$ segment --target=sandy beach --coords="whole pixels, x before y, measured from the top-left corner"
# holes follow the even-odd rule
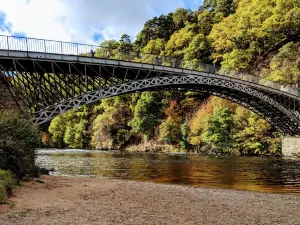
[[[34,181],[22,182],[22,186],[17,188],[8,205],[0,205],[0,217],[1,225],[16,224],[116,224],[257,224],[300,224],[300,196],[276,194],[270,194],[253,192],[192,187],[158,184],[132,181],[86,178],[57,177],[52,176],[44,176],[39,179],[45,183]]]

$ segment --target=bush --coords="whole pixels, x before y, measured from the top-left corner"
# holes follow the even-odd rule
[[[16,180],[14,179],[13,174],[9,171],[0,170],[0,204],[4,202],[7,198],[12,196],[12,190],[15,184],[16,184]]]
[[[7,200],[7,194],[5,186],[2,182],[1,180],[0,182],[0,204],[2,204],[6,201],[4,200]]]
[[[32,177],[38,175],[38,171],[35,165],[35,159],[36,157],[35,150],[40,144],[40,139],[39,134],[38,127],[24,117],[10,111],[0,111],[0,169],[12,171],[16,176],[16,178],[20,179],[26,176]]]

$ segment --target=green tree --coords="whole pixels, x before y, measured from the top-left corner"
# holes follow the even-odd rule
[[[139,33],[135,42],[136,45],[142,48],[147,45],[147,43],[151,40],[159,39],[160,38],[166,40],[168,40],[170,37],[174,32],[176,30],[174,22],[172,16],[173,16],[172,12],[167,15],[162,15],[159,17],[155,17],[144,24],[144,27],[140,33]]]
[[[171,36],[169,41],[167,43],[165,48],[166,54],[167,56],[178,57],[183,57],[185,53],[185,49],[189,46],[190,43],[193,39],[197,32],[197,25],[195,24],[188,24],[188,25],[181,29],[182,30],[177,31]]]
[[[219,152],[223,153],[227,153],[232,151],[232,136],[231,131],[233,124],[233,119],[232,114],[228,108],[219,108],[215,110],[212,116],[207,120],[203,129],[203,133],[202,136],[203,142],[207,143],[211,148]]]
[[[90,112],[91,108],[87,106],[84,106],[77,109],[73,110],[67,112],[62,115],[55,117],[51,122],[48,130],[51,135],[51,142],[53,146],[61,148],[65,147],[76,148],[87,148],[89,145],[90,138],[87,131],[89,125],[88,121],[90,117]]]
[[[211,62],[210,57],[210,45],[208,41],[204,35],[202,34],[197,34],[199,35],[194,36],[190,43],[189,44],[188,48],[185,49],[184,59],[185,61],[185,67],[190,68],[192,65],[192,69],[197,69],[200,65],[198,64],[203,63],[209,63]]]
[[[214,24],[214,17],[212,13],[207,10],[205,10],[199,14],[198,17],[198,25],[199,33],[206,35],[206,36],[210,34],[211,31]]]
[[[124,33],[121,37],[120,41],[119,42],[119,50],[121,54],[128,55],[133,48],[133,44],[131,42],[129,35],[125,34]]]
[[[188,138],[190,130],[188,125],[188,121],[186,120],[181,124],[180,128],[181,132],[181,139],[180,144],[181,148],[186,150],[190,147],[189,143],[189,139]]]
[[[160,55],[163,50],[164,50],[165,46],[165,40],[163,39],[156,39],[154,40],[150,40],[147,44],[143,49],[142,52],[146,54],[159,55]]]
[[[53,145],[59,148],[61,148],[64,146],[64,142],[63,140],[66,128],[66,122],[63,117],[64,116],[58,116],[54,118],[53,118],[51,122],[48,130],[51,135],[52,143]]]
[[[114,40],[108,40],[106,41],[105,41],[100,44],[100,48],[97,48],[96,50],[95,57],[100,58],[106,58],[108,56],[108,52],[111,59],[116,59],[118,58],[120,43],[118,41]]]
[[[183,8],[178,8],[174,13],[172,16],[174,22],[177,30],[183,28],[185,24],[186,21],[187,23],[189,16],[189,14],[193,13],[189,10],[187,10]]]
[[[243,108],[239,107],[234,115],[234,127],[233,134],[234,144],[234,148],[238,150],[241,154],[246,155],[257,155],[266,154],[270,153],[270,147],[272,143],[271,127],[269,123],[255,114]],[[275,149],[273,153],[275,154],[278,153],[278,149]]]
[[[130,122],[130,126],[132,127],[134,131],[143,135],[147,139],[145,140],[149,140],[154,137],[154,133],[156,128],[159,123],[161,115],[161,107],[162,105],[160,101],[161,101],[157,93],[153,92],[144,92],[141,96],[136,105],[134,109],[134,113],[132,121]]]
[[[88,146],[88,142],[86,142],[90,139],[87,136],[87,130],[88,122],[86,119],[82,119],[77,123],[73,123],[75,122],[69,123],[66,127],[66,128],[64,136],[64,143],[65,143],[71,148],[75,148],[82,149]]]
[[[296,44],[292,42],[290,42],[279,49],[279,52],[272,59],[270,65],[270,75],[268,75],[268,79],[270,79],[274,81],[279,83],[292,85],[295,84],[299,85],[300,83],[300,52],[299,43]]]
[[[235,12],[236,2],[235,0],[204,0],[203,3],[203,4],[200,8],[200,12],[204,10],[208,10],[216,15],[218,15],[222,14],[222,17],[226,17]]]
[[[11,111],[1,111],[0,114],[0,169],[12,171],[16,176],[16,178],[21,179],[26,176],[31,177],[38,176],[38,170],[35,164],[36,155],[35,150],[36,148],[40,147],[41,142],[40,139],[40,135],[38,127],[24,117],[18,114]]]

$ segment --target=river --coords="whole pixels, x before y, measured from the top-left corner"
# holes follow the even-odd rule
[[[231,189],[245,190],[278,193],[287,193],[300,194],[300,159],[295,159],[264,157],[211,156],[182,154],[166,155],[168,154],[130,153],[110,152],[75,150],[48,150],[38,150],[38,154],[36,162],[38,166],[49,169],[52,168],[56,169],[55,175],[64,176],[89,176],[103,178],[126,179],[141,181],[193,186],[196,187],[209,187]]]

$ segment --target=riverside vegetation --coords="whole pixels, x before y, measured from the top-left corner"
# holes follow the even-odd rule
[[[0,204],[6,202],[8,197],[12,196],[12,190],[15,185],[18,184],[21,179],[25,177],[37,177],[39,174],[39,169],[35,165],[36,154],[34,149],[40,146],[41,140],[40,133],[37,126],[31,123],[27,118],[9,110],[10,111],[0,111],[0,181]]]
[[[53,119],[48,130],[43,136],[43,142],[48,146],[63,148],[122,149],[133,150],[198,152],[211,153],[225,153],[245,155],[280,155],[280,135],[264,120],[248,110],[226,100],[200,93],[172,91],[154,91],[150,92],[136,93],[105,99],[94,105],[84,106],[66,113]],[[132,43],[128,35],[124,34],[119,41],[109,40],[99,44],[115,50],[110,52],[110,58],[116,58],[124,50],[137,50],[143,53],[155,54],[160,56],[175,57],[195,63],[209,63],[219,65],[225,70],[233,70],[250,73],[283,84],[298,87],[300,70],[300,0],[205,0],[196,12],[179,7],[175,12],[159,16],[147,21],[134,42]],[[153,59],[145,54],[141,62],[151,63]],[[101,57],[101,53],[96,50],[96,56]]]

